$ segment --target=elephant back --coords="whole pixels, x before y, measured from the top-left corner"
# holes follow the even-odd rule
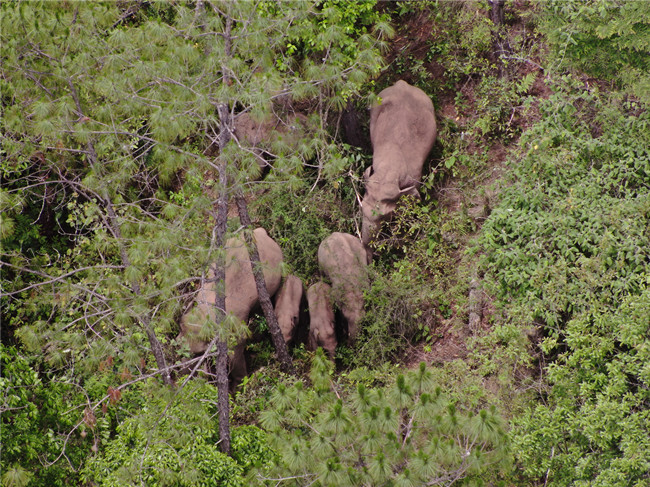
[[[437,130],[433,103],[427,94],[420,89],[401,80],[392,86],[385,89],[379,93],[380,101],[371,108],[370,126],[371,140],[373,147],[373,167],[377,158],[386,160],[388,164],[394,162],[395,157],[386,157],[382,152],[399,152],[402,160],[408,166],[409,172],[415,172],[414,178],[420,179],[422,165],[432,148],[436,138]],[[381,171],[381,167],[374,167],[375,171]]]
[[[242,237],[238,236],[228,240],[226,244],[226,309],[242,321],[247,321],[250,312],[259,300],[248,249]],[[267,233],[264,228],[256,228],[253,233],[254,239],[256,243],[268,292],[272,297],[280,286],[282,279],[281,267],[283,259],[283,255],[279,246]]]
[[[347,323],[348,339],[353,342],[356,338],[358,324],[364,314],[364,292],[369,286],[369,281],[367,267],[367,254],[362,242],[357,237],[345,233],[335,232],[326,238],[319,247],[318,254],[319,267],[332,283],[332,300],[339,306]]]

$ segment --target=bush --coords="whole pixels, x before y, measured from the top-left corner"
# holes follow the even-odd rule
[[[1,375],[0,379],[2,424],[0,430],[2,485],[17,487],[65,486],[79,478],[75,470],[83,463],[89,447],[77,434],[67,435],[74,430],[83,413],[76,408],[85,402],[80,390],[72,384],[53,376],[49,378],[47,388],[43,383],[37,372],[30,363],[13,348],[0,344]]]
[[[394,269],[385,275],[375,274],[370,290],[366,294],[366,313],[360,325],[360,336],[349,357],[344,361],[355,367],[363,366],[374,367],[383,362],[396,359],[411,343],[421,340],[430,340],[437,322],[436,311],[438,292],[421,274],[422,269],[413,267],[405,260],[401,260],[395,265]]]
[[[644,1],[622,2],[611,2],[607,0],[564,0],[542,3],[540,28],[546,34],[555,59],[560,67],[565,60],[573,67],[600,78],[609,79],[624,84],[646,103],[650,103],[650,4]]]
[[[294,190],[287,190],[286,185],[272,185],[268,192],[255,199],[251,206],[258,218],[260,223],[283,250],[284,259],[291,271],[307,282],[311,281],[318,272],[317,251],[322,240],[335,231],[353,233],[353,217],[347,200],[342,201],[340,195],[326,189],[311,192],[307,183],[303,182]]]
[[[650,114],[611,95],[610,99],[580,85],[564,83],[556,87],[556,93],[540,106],[543,118],[522,137],[523,156],[512,165],[513,183],[504,193],[502,201],[484,225],[481,241],[485,254],[486,277],[509,322],[519,324],[521,330],[540,327],[542,360],[549,364],[544,371],[548,388],[541,388],[540,404],[534,404],[514,422],[513,442],[522,473],[530,483],[543,477],[545,485],[578,485],[621,486],[646,485],[648,477],[648,421],[650,406],[648,363],[648,284],[650,280],[650,159]]]
[[[259,474],[265,485],[273,485],[271,478],[285,478],[288,485],[369,485],[378,486],[401,485],[423,485],[435,479],[445,482],[465,480],[486,483],[497,477],[500,469],[506,467],[507,445],[502,421],[496,410],[471,411],[451,401],[433,383],[431,373],[423,362],[418,369],[397,377],[393,385],[382,388],[367,388],[362,384],[349,396],[341,395],[331,376],[331,367],[321,350],[315,357],[311,374],[312,388],[300,382],[291,387],[278,387],[274,393],[272,407],[261,416],[262,424],[271,434],[280,456],[269,475]]]
[[[233,459],[218,450],[218,425],[216,421],[217,388],[196,379],[178,393],[154,382],[148,383],[144,393],[147,401],[138,414],[132,415],[117,427],[116,435],[102,443],[97,454],[88,461],[83,471],[84,480],[102,486],[116,486],[140,484],[189,486],[204,485],[243,486],[246,473],[253,466],[262,466],[269,461],[272,453],[266,445],[263,433],[252,427],[233,431]]]
[[[396,358],[412,344],[421,341],[432,341],[441,318],[448,318],[452,316],[450,288],[456,269],[450,246],[442,236],[450,222],[447,216],[436,210],[432,202],[428,207],[413,198],[407,197],[401,199],[393,218],[376,240],[376,260],[372,268],[372,284],[365,297],[366,314],[361,324],[360,339],[355,347],[343,361],[354,366],[376,367],[378,363]],[[462,231],[461,225],[455,224],[454,231]]]

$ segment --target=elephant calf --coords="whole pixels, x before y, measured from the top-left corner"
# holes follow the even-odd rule
[[[401,196],[408,194],[419,197],[418,189],[421,182],[423,165],[436,139],[436,124],[433,104],[428,95],[418,88],[401,80],[392,86],[385,89],[379,93],[380,102],[371,107],[370,124],[370,131],[373,150],[373,164],[364,172],[365,194],[361,204],[362,210],[362,240],[369,256],[372,256],[369,245],[376,235],[382,222],[390,218]]]
[[[366,252],[362,243],[357,237],[345,233],[335,232],[322,241],[318,250],[318,260],[320,268],[332,283],[332,299],[339,307],[347,323],[348,338],[350,342],[354,342],[358,333],[358,324],[364,314],[364,291],[369,288],[369,282],[367,270],[367,260]]]
[[[334,358],[337,342],[335,330],[335,318],[332,303],[330,298],[331,294],[331,287],[322,281],[310,286],[307,292],[307,297],[309,305],[310,321],[310,327],[308,345],[309,350],[315,350],[320,346],[327,352],[330,358]]]
[[[282,334],[284,339],[287,344],[295,341],[300,340],[300,325],[304,318],[301,320],[303,305],[305,296],[303,283],[300,278],[294,275],[287,275],[275,298],[275,311]]]

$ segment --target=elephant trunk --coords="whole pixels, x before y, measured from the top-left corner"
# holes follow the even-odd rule
[[[366,263],[369,264],[372,262],[373,256],[373,251],[370,245],[376,234],[377,225],[370,222],[367,217],[363,216],[362,223],[361,236],[361,240],[364,246],[366,253]]]

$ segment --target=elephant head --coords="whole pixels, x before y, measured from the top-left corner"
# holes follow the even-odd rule
[[[384,175],[373,171],[373,165],[364,172],[366,192],[361,204],[362,212],[362,241],[367,251],[370,244],[377,235],[383,222],[390,219],[396,208],[399,200],[402,196],[411,195],[418,197],[417,184],[411,180],[411,184],[405,187],[400,187],[400,176],[393,171]],[[369,253],[368,262],[372,261]]]

